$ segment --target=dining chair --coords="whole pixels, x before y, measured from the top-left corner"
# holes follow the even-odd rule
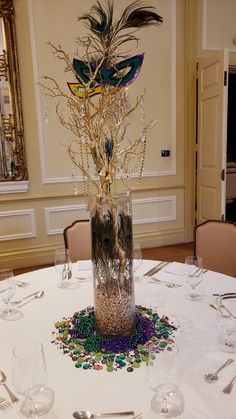
[[[75,220],[72,224],[68,226],[64,229],[63,233],[65,248],[69,250],[70,254],[70,258],[72,262],[76,262],[78,260],[87,260],[91,259],[91,229],[89,220]]]
[[[197,256],[201,256],[203,260],[203,264],[204,268],[231,276],[236,277],[236,224],[228,221],[213,220],[209,220],[195,227],[194,254]]]

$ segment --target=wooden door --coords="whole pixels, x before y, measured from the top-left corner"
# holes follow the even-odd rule
[[[228,69],[228,50],[213,53],[209,58],[200,59],[198,66],[198,134],[196,156],[197,154],[197,225],[209,219],[225,219],[225,190],[226,158],[227,136],[227,91]]]

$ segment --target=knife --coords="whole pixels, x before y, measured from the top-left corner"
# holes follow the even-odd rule
[[[166,262],[160,262],[148,271],[145,273],[144,272],[144,276],[151,276],[158,267],[164,263]]]
[[[153,271],[151,275],[153,275],[160,271],[160,270],[169,264],[173,262],[167,261],[169,262],[163,262]]]

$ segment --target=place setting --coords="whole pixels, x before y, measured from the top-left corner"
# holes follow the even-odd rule
[[[142,258],[141,247],[139,244],[135,244],[133,248],[133,265],[134,277],[134,281],[138,283],[144,284],[148,283],[157,284],[168,287],[169,288],[177,288],[182,287],[182,284],[167,280],[156,277],[155,275],[162,270],[164,270],[165,266],[169,265],[171,262],[166,262],[162,261],[157,264],[152,268],[145,272],[144,273],[140,272],[140,268],[142,265]]]
[[[92,269],[93,271],[92,261],[90,260],[80,260],[75,263],[74,271],[73,269],[74,274],[74,278],[81,282],[81,283],[89,281],[93,280],[92,279]]]

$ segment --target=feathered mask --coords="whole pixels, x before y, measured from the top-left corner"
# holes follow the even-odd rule
[[[138,30],[144,27],[154,25],[159,26],[163,19],[154,11],[154,7],[142,5],[139,1],[135,1],[125,8],[121,15],[120,19],[114,22],[114,8],[113,1],[108,0],[106,7],[103,7],[99,1],[91,9],[89,13],[77,18],[80,20],[85,20],[91,34],[84,38],[83,44],[87,46],[87,55],[88,59],[84,61],[74,58],[73,65],[79,83],[68,83],[71,92],[77,96],[82,97],[86,87],[86,93],[90,96],[100,93],[104,85],[109,85],[115,87],[125,87],[132,83],[136,78],[140,72],[143,60],[143,53],[132,57],[128,57],[119,51],[121,46],[128,42],[133,41],[138,42],[138,38],[133,34]],[[123,60],[118,62],[119,58]]]

